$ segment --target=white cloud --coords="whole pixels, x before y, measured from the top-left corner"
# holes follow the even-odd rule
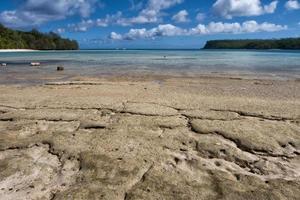
[[[67,29],[68,31],[73,32],[85,32],[94,27],[106,27],[110,25],[111,24],[116,24],[120,25],[125,26],[124,22],[122,20],[122,11],[121,13],[120,11],[113,15],[106,15],[106,17],[93,20],[89,19],[90,20],[82,20],[82,21],[78,23],[68,24]]]
[[[94,20],[89,20],[87,21],[83,20],[80,22],[76,24],[69,24],[68,26],[68,30],[71,31],[80,32],[84,32],[91,28],[96,26],[101,27],[106,27],[109,25],[114,24],[122,26],[130,26],[136,24],[157,23],[162,21],[161,17],[162,15],[162,11],[171,7],[177,4],[181,4],[184,0],[148,0],[146,7],[139,12],[138,16],[129,18],[124,17],[122,12],[118,11],[117,13],[112,15],[108,15],[107,14],[105,18],[101,18]],[[186,11],[182,13],[180,13],[187,17],[188,13]],[[189,20],[187,19],[181,18],[180,20]]]
[[[112,32],[109,37],[109,39],[114,40],[122,40],[122,35],[118,34],[114,32]]]
[[[132,40],[139,39],[148,38],[152,37],[152,35],[151,31],[147,31],[144,27],[143,29],[130,29],[130,31],[125,35],[120,37],[123,39],[128,40]]]
[[[173,20],[178,23],[184,23],[189,21],[188,17],[189,13],[185,10],[182,10],[180,11],[172,17]]]
[[[0,13],[0,22],[9,27],[17,28],[22,27],[31,27],[40,25],[50,21],[61,20],[73,15],[78,15],[84,19],[88,18],[93,13],[97,7],[102,8],[105,6],[102,2],[102,0],[30,0],[22,0],[20,6],[13,10],[7,10]],[[120,11],[112,15],[108,15],[104,18],[95,20],[91,23],[84,20],[76,24],[71,24],[68,28],[74,31],[85,31],[94,26],[106,27],[110,24],[115,24],[123,26],[128,26],[136,24],[155,23],[162,22],[162,17],[165,15],[163,11],[183,2],[185,0],[147,0],[147,3],[140,2],[136,5],[132,0],[133,9],[142,9],[137,16],[129,17],[124,17]],[[141,6],[145,6],[144,10]]]
[[[288,1],[287,1],[285,5],[286,9],[291,10],[295,10],[300,9],[300,3],[296,0],[290,0]]]
[[[184,34],[185,30],[182,29],[175,26],[171,24],[168,24],[164,25],[160,25],[156,28],[152,29],[153,34],[155,37],[158,36],[173,36],[180,35]]]
[[[12,27],[17,27],[36,26],[45,23],[49,21],[58,20],[66,18],[68,16],[75,15],[79,15],[84,18],[88,17],[94,10],[97,0],[51,0],[53,1],[45,0],[24,0],[22,4],[15,10],[10,10],[4,11],[0,13],[0,22],[7,26]]]
[[[158,25],[158,27],[147,30],[145,28],[139,29],[130,29],[130,31],[121,38],[124,40],[128,40],[145,39],[154,38],[164,36],[171,36],[182,35],[184,34],[184,30],[173,25],[169,24],[164,24],[166,25]]]
[[[234,23],[212,22],[207,25],[200,24],[196,27],[189,30],[190,35],[198,35],[209,34],[228,33],[239,34],[244,33],[265,32],[272,32],[279,31],[287,29],[287,26],[278,25],[266,22],[259,24],[255,21],[251,20],[253,21],[248,21],[242,23],[242,24],[235,22],[237,23]]]
[[[181,28],[170,24],[160,25],[157,27],[148,30],[144,28],[140,29],[132,29],[127,33],[123,35],[118,34],[113,32],[109,37],[109,39],[113,39],[112,35],[117,36],[117,40],[126,40],[147,39],[151,39],[164,36],[180,36],[203,35],[214,34],[229,33],[240,34],[244,33],[265,32],[273,32],[277,31],[286,30],[288,26],[278,25],[274,24],[265,22],[260,24],[255,21],[246,21],[242,23],[234,23],[212,22],[207,25],[200,24],[194,28],[186,29]]]
[[[277,7],[278,1],[274,1],[269,4],[270,5],[265,5],[263,6],[260,0],[218,0],[214,3],[213,8],[214,12],[218,15],[225,18],[230,19],[231,19],[236,16],[257,16],[268,13],[274,13]]]
[[[274,32],[283,30],[287,30],[287,26],[283,25],[278,25],[271,23],[265,22],[260,24],[253,20],[249,21],[246,21],[242,23],[236,23],[238,22],[233,23],[213,22],[212,22],[207,25],[206,26],[201,24],[199,25],[195,28],[190,30],[189,32],[193,35],[197,35],[197,30],[199,35],[206,34],[227,33],[232,33],[239,34],[244,33],[265,32]]]
[[[140,11],[140,12],[137,17],[127,18],[122,19],[123,23],[128,25],[135,24],[155,23],[162,21],[161,19],[162,13],[161,14],[162,11],[167,9],[178,4],[180,4],[184,2],[184,0],[148,0],[147,7]]]
[[[68,30],[75,32],[85,32],[92,27],[96,26],[95,25],[95,21],[91,20],[82,20],[80,23],[76,24],[69,24],[68,26]]]
[[[61,34],[65,32],[65,29],[63,28],[59,28],[54,32]]]
[[[274,1],[269,4],[270,5],[265,5],[264,8],[264,12],[270,14],[274,13],[277,7],[278,3],[278,1]]]
[[[122,23],[124,23],[119,20],[122,19],[122,15],[123,15],[121,11],[118,11],[116,14],[112,15],[105,15],[107,16],[103,19],[96,19],[96,26],[101,27],[106,27],[110,24],[114,24],[113,23],[121,25]]]
[[[96,19],[96,26],[101,27],[107,27],[109,23],[108,19],[106,18],[104,19]]]
[[[206,17],[207,16],[203,13],[198,13],[196,17],[196,20],[199,22],[203,21]]]

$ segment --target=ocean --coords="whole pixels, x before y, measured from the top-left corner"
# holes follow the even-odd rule
[[[0,52],[0,63],[7,63],[7,67],[0,67],[0,83],[26,83],[31,82],[36,83],[60,79],[65,79],[76,76],[92,76],[111,75],[136,74],[141,73],[158,75],[171,74],[181,76],[196,76],[200,74],[223,74],[256,75],[277,78],[300,78],[300,51],[294,51],[272,50],[265,51],[253,50],[80,50],[78,51],[47,51],[25,52]],[[40,62],[42,67],[29,67],[30,62]],[[65,72],[56,72],[56,66],[64,66]]]

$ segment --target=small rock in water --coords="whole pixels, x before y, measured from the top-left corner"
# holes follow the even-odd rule
[[[40,66],[42,64],[38,62],[31,62],[30,65],[33,66]]]
[[[62,66],[58,66],[57,69],[57,71],[64,71],[64,67]]]
[[[6,63],[2,63],[1,66],[4,67],[8,65]]]

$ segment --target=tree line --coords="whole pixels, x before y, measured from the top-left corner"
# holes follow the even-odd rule
[[[75,50],[79,49],[79,45],[78,45],[77,41],[68,39],[61,38],[59,35],[53,32],[47,33],[42,33],[34,29],[32,31],[26,32],[15,30],[14,30],[7,28],[0,24],[0,49],[23,49],[46,50]]]
[[[295,50],[300,50],[300,38],[287,38],[283,39],[276,39],[260,40],[254,39],[256,40],[214,40],[208,41],[204,47],[204,49],[259,49],[274,49]]]

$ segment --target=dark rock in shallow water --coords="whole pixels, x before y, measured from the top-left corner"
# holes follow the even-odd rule
[[[57,71],[64,71],[64,67],[62,66],[58,66],[57,69]]]

